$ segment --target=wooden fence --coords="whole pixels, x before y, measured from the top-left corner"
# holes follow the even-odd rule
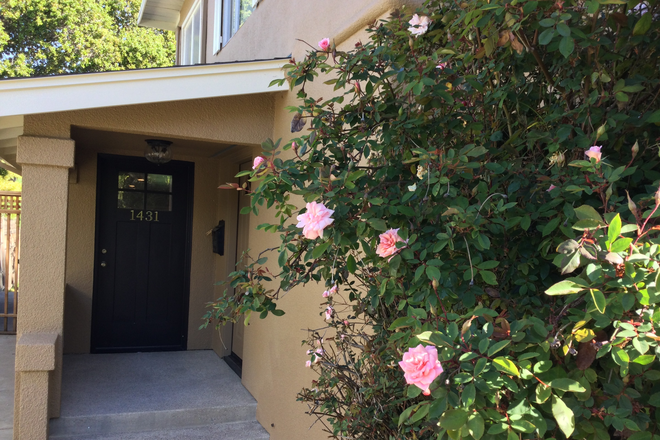
[[[15,334],[17,326],[18,294],[19,248],[19,240],[21,209],[21,192],[0,192],[0,294],[3,298],[0,302],[0,334]]]

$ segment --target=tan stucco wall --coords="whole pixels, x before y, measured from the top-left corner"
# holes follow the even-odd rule
[[[206,59],[208,63],[222,61],[240,61],[258,59],[271,59],[292,56],[299,60],[310,47],[297,39],[305,41],[315,48],[320,40],[327,37],[339,45],[350,39],[353,43],[358,40],[353,36],[387,12],[404,4],[411,5],[421,5],[423,0],[343,0],[321,1],[297,0],[262,0],[249,18],[217,56],[212,53],[213,21],[212,14],[207,19],[207,44]],[[346,49],[351,49],[352,45],[342,46]],[[369,39],[365,34],[363,41]]]
[[[259,144],[272,133],[273,121],[272,112],[273,98],[270,93],[265,95],[246,95],[172,102],[75,111],[25,116],[25,134],[66,138],[70,137],[70,127],[74,125],[94,129],[131,133],[156,134],[175,137],[250,145]]]

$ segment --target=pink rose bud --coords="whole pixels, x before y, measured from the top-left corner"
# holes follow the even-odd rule
[[[424,395],[430,395],[430,385],[443,371],[441,364],[438,360],[436,347],[432,346],[424,346],[421,344],[416,347],[410,349],[403,355],[403,359],[398,363],[404,372],[404,376],[406,380],[407,384],[416,386],[423,390]]]
[[[333,310],[331,306],[328,306],[325,312],[325,318],[326,320],[330,320],[332,316],[333,312]]]
[[[320,41],[319,41],[318,45],[321,50],[325,52],[327,52],[330,46],[330,42],[329,38],[325,38]]]
[[[306,367],[310,368],[312,364],[313,363],[309,360],[307,360],[305,364],[306,366]]]
[[[335,220],[330,217],[335,212],[325,207],[322,203],[311,202],[306,204],[306,213],[297,216],[298,223],[296,227],[303,228],[303,235],[309,239],[315,239],[322,236],[324,228],[328,226]]]
[[[447,63],[442,62],[440,63],[435,67],[438,69],[443,70],[447,67]]]
[[[558,188],[554,185],[552,183],[546,191],[549,192],[551,192],[553,189]]]
[[[252,169],[255,170],[259,168],[265,161],[265,158],[261,156],[257,156],[254,160]]]
[[[585,154],[589,159],[594,158],[596,159],[596,162],[600,162],[602,154],[601,151],[602,146],[593,146],[585,152]]]

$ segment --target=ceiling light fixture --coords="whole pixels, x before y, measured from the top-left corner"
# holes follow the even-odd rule
[[[148,144],[145,150],[145,158],[151,162],[155,163],[159,165],[169,162],[172,158],[171,141],[154,139],[147,139],[146,142]]]

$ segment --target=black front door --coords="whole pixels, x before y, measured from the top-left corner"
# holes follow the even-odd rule
[[[194,163],[174,161],[161,165],[152,164],[142,157],[99,155],[98,160],[95,265],[91,349],[93,353],[174,350],[186,350],[190,266],[193,179]]]

